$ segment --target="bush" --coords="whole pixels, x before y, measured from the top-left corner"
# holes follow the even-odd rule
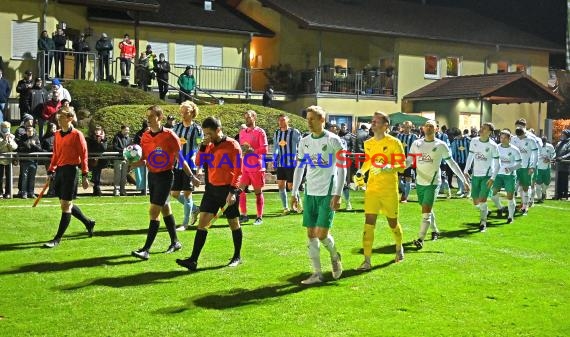
[[[555,144],[559,141],[561,134],[564,129],[570,129],[570,119],[559,119],[553,121],[553,136],[552,143]]]
[[[98,82],[79,80],[73,80],[65,83],[64,87],[68,89],[72,98],[72,105],[76,111],[83,110],[87,110],[92,113],[97,111],[102,108],[115,105],[143,104],[141,105],[164,104],[159,98],[149,93],[139,89],[121,86],[122,85],[106,82]]]
[[[228,136],[233,137],[238,133],[240,125],[245,122],[243,115],[246,110],[251,109],[257,112],[257,125],[265,130],[267,134],[269,142],[272,142],[273,133],[278,127],[278,114],[285,113],[290,117],[290,126],[294,127],[303,132],[308,129],[305,119],[300,116],[284,112],[284,111],[272,108],[249,104],[225,104],[223,105],[205,105],[199,106],[200,111],[196,121],[201,122],[206,116],[215,116],[221,119],[224,132]],[[96,125],[101,125],[105,130],[108,137],[112,136],[119,131],[122,124],[129,125],[133,134],[140,129],[142,122],[145,118],[146,109],[151,105],[116,105],[100,109],[94,114],[90,124],[90,129]],[[163,110],[165,115],[170,115],[179,116],[179,105],[162,105]]]

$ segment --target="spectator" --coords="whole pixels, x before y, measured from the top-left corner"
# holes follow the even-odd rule
[[[0,198],[9,199],[12,195],[12,182],[9,175],[9,171],[11,163],[11,159],[5,158],[7,159],[0,159]],[[15,136],[10,133],[10,129],[11,125],[8,121],[0,122],[0,154],[8,152],[12,152],[16,150],[18,146],[15,140]],[[5,189],[3,189],[3,185],[2,183],[4,178],[5,176]]]
[[[29,198],[34,198],[35,179],[37,170],[37,160],[24,159],[19,161],[20,167],[20,171],[18,185],[19,191],[18,196],[23,199]],[[18,145],[18,153],[24,153],[41,152],[43,151],[41,147],[39,138],[36,134],[33,126],[26,126],[25,131],[25,135],[19,138]]]
[[[69,91],[65,88],[63,86],[59,79],[55,78],[52,82],[52,94],[54,91],[58,91],[60,95],[59,94],[59,99],[62,100],[66,100],[71,103],[71,97]]]
[[[151,83],[151,72],[154,67],[156,56],[152,50],[151,45],[147,45],[145,52],[142,52],[139,58],[139,62],[137,74],[139,87],[145,91],[149,91],[149,86]]]
[[[40,39],[38,41],[38,51],[40,54],[38,59],[43,61],[40,65],[40,72],[43,73],[43,77],[44,79],[48,78],[51,71],[51,64],[53,60],[53,50],[55,50],[55,46],[54,42],[48,35],[47,30],[42,31]]]
[[[46,133],[40,138],[41,144],[41,148],[46,152],[53,152],[54,145],[55,133],[57,129],[57,125],[54,123],[49,123]],[[53,180],[50,180],[49,189],[48,187],[47,197],[54,197],[55,193]],[[48,172],[50,162],[49,160],[45,162],[45,168]]]
[[[24,78],[18,81],[16,88],[16,92],[19,93],[19,104],[20,114],[31,113],[31,109],[30,104],[28,100],[29,94],[33,86],[32,76],[32,72],[30,70],[26,70],[24,74]]]
[[[268,86],[266,90],[263,95],[262,100],[262,105],[267,107],[271,107],[272,105],[274,91],[272,86]]]
[[[75,66],[74,79],[86,79],[86,64],[88,59],[87,54],[90,50],[88,42],[86,41],[85,34],[81,33],[79,39],[73,43],[73,50],[75,54]]]
[[[125,34],[123,40],[119,43],[120,55],[121,82],[122,85],[128,86],[130,81],[130,77],[131,61],[135,58],[136,54],[136,48],[133,43],[128,34]]]
[[[39,120],[42,112],[44,103],[48,100],[48,94],[47,90],[43,86],[43,80],[39,77],[35,79],[34,84],[30,91],[27,99],[30,107],[31,108],[30,113],[36,120]],[[39,137],[41,138],[41,132]]]
[[[170,68],[169,62],[165,59],[165,55],[161,52],[159,55],[159,60],[155,62],[154,69],[155,73],[156,71],[156,76],[158,84],[159,92],[160,99],[165,100],[166,95],[168,91],[169,84],[168,83]]]
[[[101,191],[100,187],[101,179],[101,173],[103,168],[107,166],[107,161],[103,159],[95,159],[93,154],[101,154],[107,150],[107,140],[105,136],[105,132],[101,126],[96,126],[93,130],[90,136],[86,139],[87,143],[87,147],[89,156],[88,164],[89,168],[92,173],[93,191],[93,196],[101,196]]]
[[[141,195],[146,195],[146,179],[145,170],[144,166],[134,167],[136,186],[137,190],[141,190]],[[133,142],[135,144],[140,145],[142,136],[149,128],[146,118],[142,123],[141,128],[135,135]]]
[[[66,47],[67,39],[66,35],[62,28],[58,27],[56,31],[53,35],[53,40],[55,48],[54,56],[55,60],[55,78],[64,78],[64,68],[65,51]]]
[[[95,49],[96,49],[99,55],[98,66],[98,77],[100,81],[105,80],[110,81],[109,69],[110,57],[110,53],[113,49],[112,43],[108,37],[106,33],[102,33],[100,39],[96,43]]]
[[[196,81],[193,74],[193,70],[191,66],[187,66],[184,73],[180,76],[177,82],[180,88],[179,99],[178,104],[186,100],[192,100],[192,92],[196,86]]]
[[[359,130],[357,131],[356,138],[354,144],[354,152],[357,153],[364,153],[364,141],[365,141],[370,138],[368,128],[364,123],[362,123]]]
[[[556,146],[556,156],[555,158],[557,167],[556,188],[557,195],[556,193],[555,199],[560,199],[565,198],[566,200],[569,196],[568,189],[568,181],[570,168],[570,164],[568,162],[570,159],[570,129],[563,130],[561,135],[560,140]]]
[[[125,187],[127,180],[128,168],[128,164],[124,159],[113,160],[114,176],[114,190],[113,195],[116,196],[120,195],[122,196],[126,196],[126,191]],[[113,151],[117,151],[122,155],[124,149],[131,143],[130,130],[129,126],[123,124],[120,131],[114,136],[112,145],[113,147]]]
[[[59,110],[62,106],[60,100],[59,101],[60,95],[57,91],[53,93],[52,98],[43,104],[42,111],[38,120],[39,128],[39,134],[42,139],[44,131],[44,126],[47,122],[51,122],[56,123],[56,115]]]
[[[15,133],[15,139],[18,144],[20,141],[24,141],[27,136],[26,135],[26,128],[29,127],[33,127],[34,125],[34,117],[29,114],[24,114],[22,118],[22,121]]]
[[[0,68],[0,122],[4,121],[4,114],[5,108],[9,98],[11,89],[9,82],[5,79],[3,77],[3,72]]]

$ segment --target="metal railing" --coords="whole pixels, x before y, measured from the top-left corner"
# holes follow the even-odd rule
[[[99,80],[98,67],[99,58],[97,52],[77,52],[65,50],[50,50],[46,53],[45,51],[39,51],[37,56],[38,64],[38,74],[45,82],[49,79],[55,78],[66,79],[82,79],[94,81]]]
[[[191,66],[197,83],[196,92],[214,97],[219,94],[242,94],[247,98],[251,94],[262,94],[269,85],[273,86],[275,93],[295,95],[302,94],[323,94],[349,96],[396,97],[397,93],[397,75],[393,72],[365,70],[354,71],[350,70],[339,72],[335,69],[328,67],[300,70],[282,70],[277,76],[273,75],[270,81],[268,74],[268,69],[251,69],[243,67],[215,67],[201,66],[195,67]],[[188,65],[182,64],[171,64],[171,68],[168,81],[168,87],[179,92],[177,81]],[[119,79],[119,57],[112,61],[112,73],[115,79]],[[132,60],[132,70],[137,68]],[[132,84],[136,83],[137,79],[131,80]],[[156,88],[156,81],[151,87]],[[131,72],[136,73],[136,69]]]

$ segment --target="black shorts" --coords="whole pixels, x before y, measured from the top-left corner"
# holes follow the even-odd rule
[[[174,180],[172,186],[172,191],[194,191],[194,187],[192,184],[191,177],[188,176],[184,171],[185,170],[178,169],[174,169]],[[196,175],[196,171],[191,171]]]
[[[218,210],[224,206],[226,202],[227,195],[232,189],[232,187],[228,185],[224,186],[216,186],[210,185],[208,189],[204,194],[201,201],[200,207],[200,211],[209,213],[213,214],[217,214]],[[225,210],[223,214],[229,219],[237,218],[239,215],[238,204],[239,198],[239,194],[236,197],[236,202]]]
[[[148,172],[148,184],[150,196],[150,202],[155,205],[164,206],[166,203],[170,194],[171,189],[173,181],[173,172],[170,170],[160,172],[156,173]]]
[[[277,174],[277,180],[286,180],[287,183],[292,183],[293,181],[294,172],[295,168],[278,167],[276,172]]]
[[[414,174],[414,171],[412,167],[409,167],[404,170],[403,175],[405,177],[412,178]]]
[[[57,168],[56,171],[54,181],[54,186],[55,194],[59,199],[68,201],[72,201],[74,195],[77,188],[78,181],[77,172],[77,166],[73,165],[65,165]]]

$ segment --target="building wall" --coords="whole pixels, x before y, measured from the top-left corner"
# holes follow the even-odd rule
[[[461,75],[492,74],[497,73],[498,61],[507,61],[511,64],[520,63],[530,65],[530,75],[540,82],[546,85],[548,78],[548,52],[499,48],[471,45],[467,46],[458,43],[444,42],[433,43],[433,41],[414,39],[398,39],[396,46],[396,52],[398,56],[398,98],[399,102],[403,96],[435,81],[435,79],[424,79],[424,56],[430,54],[438,55],[443,58],[447,56],[456,56],[462,58]],[[494,105],[488,109],[484,108],[483,121],[491,121],[498,127],[512,127],[517,118],[526,118],[530,127],[538,129],[539,124],[543,126],[546,115],[546,107],[544,107],[540,120],[538,114],[538,104],[504,104]],[[402,101],[402,111],[407,112],[436,111],[436,117],[442,125],[457,126],[460,112],[480,112],[478,103],[473,107],[462,102],[437,101],[429,104],[425,102],[409,104]],[[444,74],[446,69],[444,62],[440,60],[440,73]]]
[[[249,40],[249,36],[195,31],[139,26],[139,53],[144,50],[149,41],[156,42],[168,42],[169,61],[174,64],[176,43],[187,43],[191,42],[196,44],[196,65],[202,65],[202,50],[204,45],[223,47],[222,56],[223,66],[239,68],[243,67],[243,51]],[[11,24],[12,20],[24,20],[38,23],[38,38],[43,26],[42,16],[44,10],[43,1],[37,0],[12,0],[0,2],[0,39],[5,42],[0,45],[0,53],[4,60],[4,77],[12,82],[12,88],[22,76],[25,70],[29,69],[34,72],[34,76],[38,76],[38,68],[36,58],[18,59],[11,59],[12,29]],[[61,4],[57,2],[49,1],[47,12],[46,29],[50,37],[60,22],[65,22],[68,28],[84,32],[88,27],[93,34],[87,38],[91,50],[95,52],[95,44],[103,31],[113,40],[114,52],[114,58],[119,56],[118,44],[126,32],[134,39],[134,25],[122,23],[115,23],[96,21],[87,21],[87,9],[83,6]],[[224,80],[213,77],[212,81],[220,81],[219,87],[225,86],[232,87],[239,83],[243,82],[243,73],[236,70],[235,75],[228,77],[226,72]],[[87,66],[87,79],[94,79],[93,62],[89,62]],[[131,83],[134,83],[134,70],[131,68]],[[184,70],[182,65],[179,69],[172,71],[178,74]],[[12,97],[17,97],[17,93],[12,89]],[[72,42],[68,40],[68,48],[72,48]],[[37,45],[37,40],[29,42]],[[52,74],[54,71],[54,65],[52,65]]]

